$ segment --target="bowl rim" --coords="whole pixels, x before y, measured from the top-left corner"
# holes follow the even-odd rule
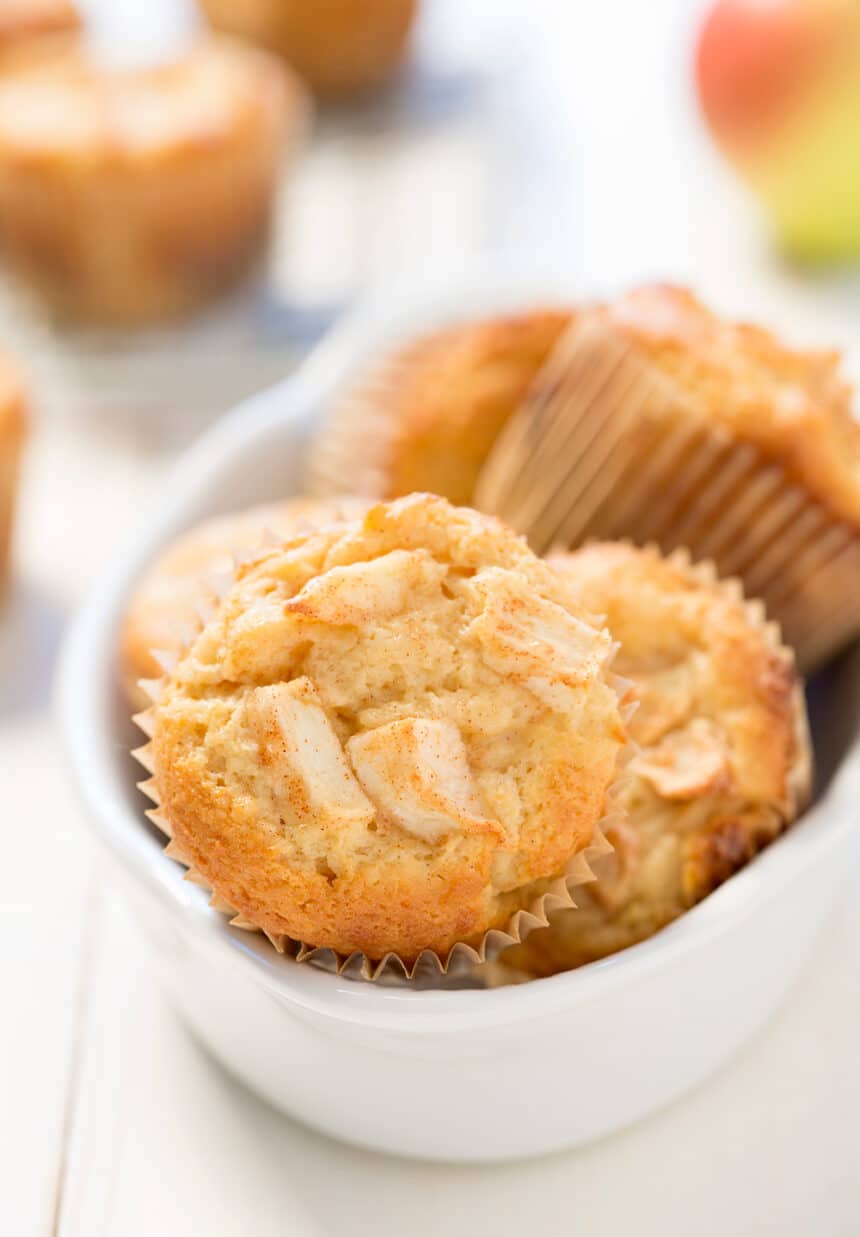
[[[852,744],[825,795],[788,832],[702,902],[653,937],[605,959],[567,973],[497,989],[420,990],[356,982],[276,954],[265,939],[230,927],[225,917],[209,907],[204,892],[184,879],[184,870],[167,856],[128,801],[127,774],[120,768],[109,703],[115,687],[115,636],[129,588],[158,547],[185,524],[199,497],[213,491],[220,470],[228,468],[232,452],[274,429],[306,433],[317,408],[356,363],[396,335],[426,328],[427,316],[440,322],[470,316],[499,309],[506,300],[520,307],[558,296],[570,303],[574,295],[569,275],[507,269],[490,275],[485,265],[470,270],[468,284],[443,278],[408,287],[406,294],[385,290],[351,313],[289,378],[238,405],[178,458],[158,494],[144,509],[136,535],[104,574],[74,618],[64,644],[56,678],[56,713],[66,752],[90,827],[136,883],[154,897],[204,944],[247,968],[275,999],[336,1021],[404,1032],[443,1034],[529,1021],[579,1003],[673,965],[695,950],[702,950],[743,923],[847,841],[853,829],[851,805],[860,787],[860,742]]]

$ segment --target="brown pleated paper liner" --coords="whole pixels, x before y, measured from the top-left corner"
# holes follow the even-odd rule
[[[535,928],[548,926],[550,913],[575,906],[573,891],[596,878],[590,864],[612,850],[604,831],[621,815],[615,800],[627,777],[625,770],[633,753],[629,747],[622,750],[618,763],[619,774],[607,790],[604,815],[595,826],[590,845],[572,857],[563,873],[551,879],[535,883],[535,893],[527,905],[517,910],[503,927],[490,929],[478,942],[466,941],[456,943],[444,957],[429,949],[422,952],[415,961],[408,961],[391,952],[376,962],[359,951],[346,955],[284,936],[270,934],[243,916],[213,888],[173,839],[170,820],[162,810],[154,770],[151,740],[154,730],[154,709],[170,673],[210,617],[228,585],[220,580],[217,593],[199,607],[197,629],[181,632],[180,648],[152,654],[166,670],[163,678],[140,681],[140,690],[151,700],[153,705],[132,717],[148,741],[131,753],[150,775],[137,786],[155,804],[145,815],[169,839],[164,853],[187,868],[186,879],[212,892],[210,906],[230,917],[231,926],[253,932],[263,932],[277,952],[290,954],[299,963],[310,963],[328,971],[351,978],[391,983],[413,981],[429,986],[458,976],[470,984],[476,968],[524,939]],[[637,705],[629,699],[630,682],[610,672],[606,678],[618,696],[625,725]]]
[[[643,354],[605,324],[589,321],[574,328],[551,355],[529,399],[506,426],[482,473],[474,505],[500,516],[526,536],[539,554],[553,546],[572,548],[588,540],[630,538],[639,545],[654,541],[665,553],[686,545],[696,560],[711,560],[722,577],[739,577],[748,597],[760,597],[796,653],[801,672],[810,673],[860,630],[860,535],[755,446],[740,441],[722,426],[710,424],[689,402],[681,386],[661,373]]]
[[[697,583],[741,605],[748,623],[760,634],[768,647],[793,663],[795,659],[794,650],[783,642],[779,625],[767,618],[764,604],[758,599],[746,599],[741,581],[736,578],[721,579],[714,563],[709,560],[693,562],[687,548],[680,548],[663,557],[658,546],[652,543],[642,547],[643,551],[667,560],[680,572]],[[795,753],[794,767],[788,777],[786,800],[780,806],[785,816],[784,829],[789,828],[806,806],[810,798],[813,778],[812,749],[801,687],[798,683],[794,703]],[[523,950],[505,952],[483,965],[476,966],[472,977],[475,987],[495,987],[524,982],[548,973],[528,957],[530,946],[527,941]],[[701,810],[701,802],[693,801],[689,806],[689,813],[692,818]],[[550,917],[550,929],[557,917],[554,911]],[[606,854],[607,862],[612,863],[611,848]],[[600,882],[601,872],[599,866],[595,879]],[[634,822],[633,817],[622,811],[622,815]],[[631,744],[630,757],[636,754]]]

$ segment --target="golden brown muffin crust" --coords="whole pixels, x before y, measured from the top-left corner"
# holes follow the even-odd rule
[[[504,924],[593,839],[624,734],[607,667],[613,651],[609,635],[584,619],[566,582],[500,523],[426,494],[372,507],[363,520],[292,539],[245,564],[233,589],[174,671],[154,711],[153,755],[161,805],[179,849],[220,895],[257,926],[345,954],[358,950],[375,960],[392,950],[410,962],[426,947],[444,955],[459,940],[477,943],[488,929]]]
[[[838,352],[790,349],[762,327],[729,321],[712,314],[689,291],[667,285],[641,287],[597,311],[648,353],[663,372],[676,380],[686,394],[691,408],[760,448],[769,457],[780,463],[838,517],[860,525],[860,428],[852,413],[853,390],[841,372]]]
[[[197,607],[210,601],[213,578],[234,571],[236,558],[259,549],[267,533],[287,538],[340,520],[360,517],[368,503],[346,497],[332,500],[292,498],[279,503],[265,504],[202,522],[167,546],[141,578],[128,603],[120,635],[120,676],[128,698],[136,708],[147,703],[138,686],[139,680],[159,677],[162,668],[153,654],[178,650],[188,630],[195,627]]]
[[[352,475],[364,479],[367,492],[388,499],[415,491],[432,491],[456,503],[470,503],[481,468],[502,428],[517,407],[559,338],[572,320],[571,310],[546,308],[453,327],[414,342],[383,361],[341,396],[319,441],[311,467],[313,487],[324,493],[348,487]]]
[[[619,797],[628,819],[607,831],[616,851],[598,870],[599,880],[578,895],[579,910],[561,913],[550,928],[536,932],[511,957],[513,963],[541,975],[580,965],[646,938],[707,895],[782,831],[802,806],[809,791],[810,757],[802,692],[789,654],[734,588],[708,579],[677,556],[667,559],[654,550],[602,542],[550,560],[570,581],[585,605],[605,615],[610,630],[621,645],[614,667],[631,681],[639,706],[628,727],[639,750],[630,766],[631,779]]]

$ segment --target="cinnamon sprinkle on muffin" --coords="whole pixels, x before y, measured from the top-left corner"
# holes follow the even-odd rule
[[[628,725],[638,750],[618,799],[627,817],[607,832],[615,852],[594,866],[598,879],[578,892],[576,910],[561,912],[503,959],[534,975],[547,975],[593,961],[649,937],[706,896],[780,834],[804,806],[809,793],[811,759],[803,697],[791,656],[756,606],[745,603],[736,587],[718,580],[706,567],[691,567],[681,555],[666,559],[655,550],[604,542],[551,560],[577,592],[583,604],[600,611],[620,645],[615,667],[630,681],[639,706]]]
[[[338,499],[322,500],[295,498],[263,505],[206,520],[169,544],[149,567],[134,590],[125,612],[120,639],[120,677],[128,697],[135,708],[143,708],[148,700],[138,687],[140,680],[158,677],[162,668],[155,655],[180,649],[184,634],[194,627],[198,607],[211,600],[214,579],[233,573],[237,557],[258,551],[266,535],[289,537],[329,524],[362,515],[368,503],[346,497]]]
[[[503,927],[594,840],[625,734],[609,667],[613,640],[581,608],[564,576],[536,558],[503,524],[430,495],[414,495],[370,508],[364,519],[319,530],[264,551],[241,567],[236,583],[167,679],[150,719],[154,781],[173,851],[251,925],[347,956],[357,950],[374,961],[392,953],[409,963],[427,949],[443,958],[458,942],[478,943],[490,929]]]

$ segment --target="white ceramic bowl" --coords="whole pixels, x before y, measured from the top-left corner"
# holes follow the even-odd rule
[[[94,591],[68,638],[59,678],[59,711],[68,750],[89,820],[121,869],[164,982],[182,1016],[221,1062],[274,1105],[323,1131],[370,1148],[431,1159],[483,1161],[539,1154],[598,1138],[667,1103],[716,1068],[771,1013],[811,950],[817,930],[847,880],[858,831],[853,818],[860,776],[860,756],[854,744],[860,659],[851,656],[815,691],[816,733],[826,789],[803,822],[693,911],[648,942],[570,974],[498,990],[411,991],[344,980],[276,955],[263,939],[230,928],[169,858],[148,826],[134,782],[139,775],[119,740],[134,740],[116,689],[115,647],[118,624],[129,586],[159,545],[199,517],[300,489],[308,433],[335,390],[370,354],[403,336],[485,311],[570,298],[575,290],[563,280],[472,277],[461,282],[371,304],[336,331],[293,378],[237,409],[181,459],[143,523],[139,538]]]

